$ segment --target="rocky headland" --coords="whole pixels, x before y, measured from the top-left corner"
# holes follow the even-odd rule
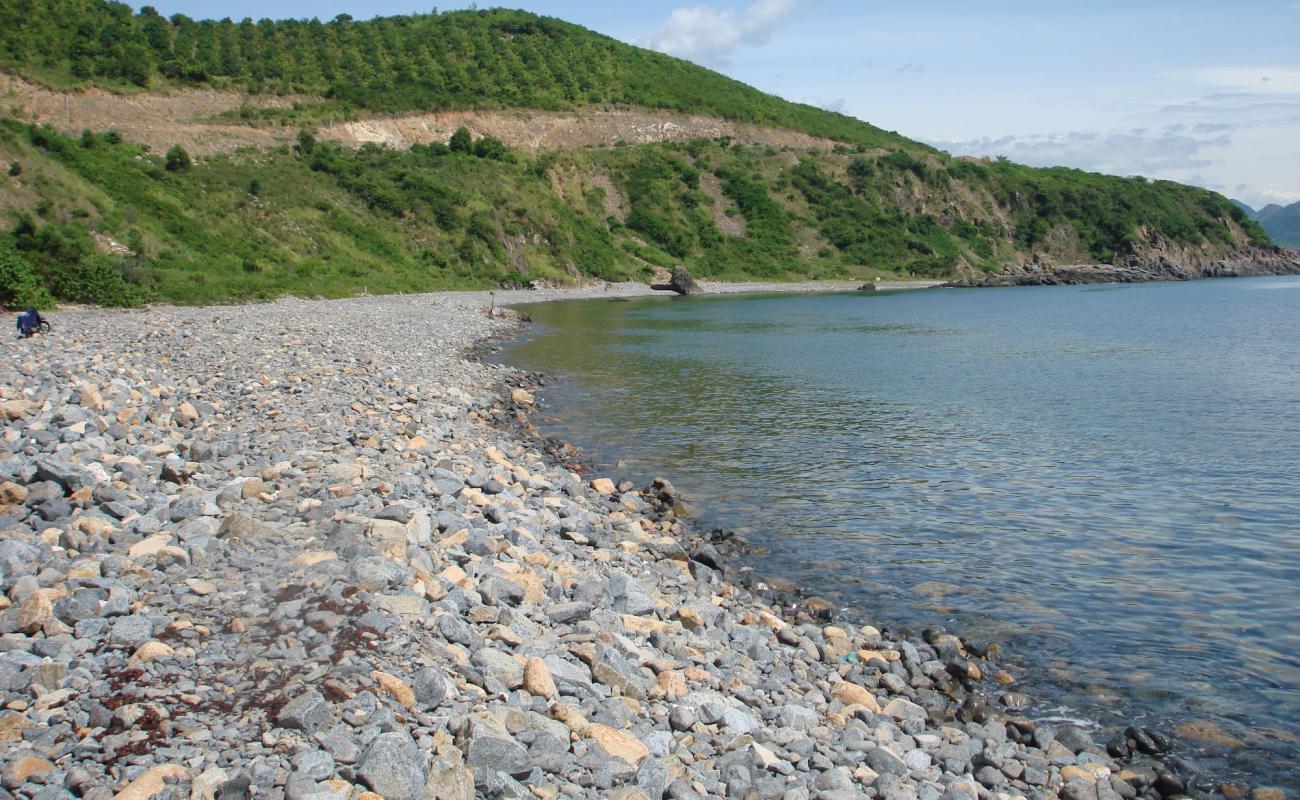
[[[0,798],[276,798],[334,800],[500,797],[1026,799],[1098,800],[1179,795],[1188,787],[1159,756],[1170,744],[1157,732],[1134,728],[1102,745],[1083,726],[1037,723],[1018,714],[1027,702],[983,647],[938,630],[910,640],[869,625],[835,625],[833,606],[792,594],[785,602],[728,580],[726,544],[691,528],[670,482],[644,487],[576,471],[529,430],[530,377],[474,358],[476,348],[519,329],[516,315],[485,312],[547,292],[416,296],[137,311],[76,310],[55,314],[55,335],[11,342],[0,372],[0,696]],[[617,286],[589,291],[608,296],[646,291]]]
[[[1250,277],[1300,274],[1300,253],[1287,250],[1272,251],[1260,248],[1243,248],[1226,256],[1210,255],[1194,248],[1184,248],[1169,252],[1154,250],[1141,256],[1130,257],[1113,264],[1065,264],[1046,261],[1004,265],[1003,271],[953,281],[944,285],[952,287],[993,287],[1035,285],[1067,285],[1113,283],[1136,283],[1173,280],[1179,281],[1206,278]]]

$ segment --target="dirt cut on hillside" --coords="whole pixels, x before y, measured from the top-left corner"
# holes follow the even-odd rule
[[[357,119],[321,125],[316,128],[316,137],[355,146],[373,142],[398,147],[447,141],[457,128],[464,126],[477,136],[492,136],[515,148],[570,148],[728,137],[741,144],[828,150],[835,142],[802,133],[697,115],[638,108],[599,106],[564,112],[521,110],[487,111],[448,111]],[[240,124],[223,116],[244,108],[291,108],[296,103],[320,102],[320,98],[302,95],[277,96],[216,89],[182,89],[166,92],[117,93],[97,88],[74,91],[52,90],[13,75],[0,72],[0,98],[8,111],[25,120],[47,124],[66,132],[115,130],[128,139],[161,151],[179,144],[195,155],[231,152],[242,147],[266,148],[292,142],[300,129],[296,126]]]

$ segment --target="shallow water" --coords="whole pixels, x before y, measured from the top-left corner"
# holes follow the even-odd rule
[[[1199,745],[1194,758],[1216,774],[1300,784],[1300,428],[1300,280],[1268,278],[1117,286],[950,290],[897,293],[569,302],[528,307],[544,332],[516,343],[506,355],[511,364],[561,377],[544,395],[541,428],[584,447],[589,457],[616,477],[665,475],[697,501],[705,524],[737,528],[768,551],[755,566],[833,597],[876,625],[935,624],[1003,642],[1010,661],[1051,704],[1109,722],[1130,718],[1167,726],[1206,719],[1248,746]]]

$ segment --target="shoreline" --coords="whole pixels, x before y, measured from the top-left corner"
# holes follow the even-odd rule
[[[53,784],[88,798],[275,796],[348,799],[493,796],[890,798],[1153,797],[1181,792],[1183,782],[1146,754],[1119,764],[1081,728],[997,715],[980,695],[992,665],[974,648],[945,632],[908,642],[868,626],[839,628],[817,607],[792,615],[720,577],[725,560],[714,543],[687,540],[670,485],[638,488],[555,466],[537,441],[515,434],[536,402],[513,369],[473,362],[469,354],[495,337],[517,335],[519,323],[483,314],[486,304],[577,298],[543,291],[457,293],[116,312],[86,310],[61,313],[55,335],[14,343],[0,383],[6,426],[0,464],[1,675],[7,709],[0,713],[0,776],[17,796],[32,797]],[[1158,752],[1162,737],[1135,729],[1132,746]]]

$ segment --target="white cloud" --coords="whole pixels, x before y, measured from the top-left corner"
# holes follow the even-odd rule
[[[1171,77],[1198,85],[1224,90],[1262,94],[1287,94],[1300,93],[1300,68],[1285,66],[1266,67],[1214,67],[1170,72]]]
[[[800,7],[807,5],[809,0],[755,0],[741,15],[735,9],[704,6],[674,9],[663,27],[639,43],[649,48],[690,59],[716,63],[741,47],[764,44],[787,18]]]
[[[1204,168],[1214,163],[1202,152],[1208,148],[1230,144],[1230,138],[1220,130],[1198,132],[1177,126],[1158,131],[1135,130],[1103,132],[1083,131],[1021,136],[988,137],[960,142],[931,142],[957,155],[1005,156],[1014,161],[1034,166],[1067,166],[1092,171],[1123,175],[1139,174],[1157,177],[1187,170]]]

